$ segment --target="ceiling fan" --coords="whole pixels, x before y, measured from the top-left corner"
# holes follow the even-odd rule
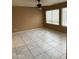
[[[40,8],[42,7],[42,4],[39,2],[42,0],[37,0],[38,2],[37,7]]]

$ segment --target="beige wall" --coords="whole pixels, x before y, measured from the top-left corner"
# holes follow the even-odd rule
[[[42,15],[42,11],[37,8],[25,7],[12,7],[12,22],[13,32],[26,30],[36,28],[42,27],[43,25]]]

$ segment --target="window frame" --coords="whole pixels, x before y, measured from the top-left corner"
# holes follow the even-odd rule
[[[46,11],[54,10],[59,9],[59,25],[64,27],[68,27],[67,26],[63,26],[62,23],[62,10],[63,8],[67,8],[68,7],[64,7],[60,8],[53,9],[47,10],[45,10],[45,23],[48,24],[52,24],[50,23],[46,23]],[[54,25],[57,25],[55,24],[51,23]]]
[[[61,26],[66,27],[68,26],[66,25],[67,26],[63,25],[62,21],[63,23],[63,8],[66,8],[67,10],[67,7],[63,7],[62,9],[61,7],[61,15],[62,13],[61,18],[62,22],[61,20]]]
[[[64,27],[68,28],[66,27],[68,26],[62,26],[62,8],[67,8],[67,2],[62,2],[64,3],[61,3],[49,6],[50,7],[43,7],[43,9],[44,15],[43,13],[44,17],[43,20],[44,18],[44,24],[51,25],[59,26]],[[52,24],[48,23],[46,23],[46,11],[52,10],[56,10],[54,9],[59,9],[59,25]]]

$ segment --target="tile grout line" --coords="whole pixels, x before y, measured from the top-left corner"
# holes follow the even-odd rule
[[[56,50],[57,51],[61,53],[61,52],[56,49],[55,47],[51,47],[51,48],[55,48]],[[46,42],[44,43],[46,43],[50,46],[52,45],[50,45]],[[31,39],[32,40],[33,40],[29,35],[28,35]],[[38,56],[42,54],[41,52],[39,55],[36,56]],[[45,53],[46,53],[46,51],[42,52]],[[47,51],[50,50],[49,48]],[[42,49],[41,47],[40,49]],[[44,33],[43,32],[43,34],[44,34]],[[53,41],[53,40],[52,39],[52,41]],[[39,45],[39,47],[40,47],[40,46]],[[30,49],[29,48],[29,50],[30,50]]]
[[[42,53],[39,54],[39,55],[36,56],[33,56],[36,59],[35,57],[40,56]],[[28,48],[28,46],[27,47],[29,51],[31,52],[30,49]],[[46,53],[45,51],[43,53]],[[25,41],[23,40],[25,42]],[[27,44],[25,43],[27,45]],[[31,53],[33,55],[32,53]],[[49,56],[49,55],[47,54]],[[31,38],[32,39],[32,38]],[[40,46],[39,46],[40,47]],[[40,48],[41,49],[41,48]],[[51,57],[50,58],[51,58]]]
[[[26,46],[24,47],[28,48],[29,52],[31,53],[34,58],[36,57],[34,56],[33,55],[27,45],[24,39],[22,37],[23,42],[24,41]],[[27,36],[29,36],[31,40],[33,40],[29,35]],[[41,52],[39,55],[36,56],[38,56],[42,54]],[[47,51],[43,52],[43,53],[47,53],[45,52]],[[43,32],[42,36],[44,34]],[[47,52],[49,50],[48,48]],[[46,43],[49,45],[47,42]],[[55,49],[57,50],[56,47]],[[50,44],[50,46],[51,46],[51,45]],[[40,46],[39,45],[39,47],[40,47]],[[52,48],[53,48],[53,47],[52,46]],[[15,49],[16,51],[16,48]],[[42,49],[42,48],[41,47],[41,49]],[[16,54],[17,54],[17,53],[16,52]],[[48,54],[48,56],[49,56],[49,55]]]
[[[26,45],[25,47],[29,50],[30,53],[30,52],[33,58],[34,59],[36,58],[33,55],[31,52],[26,43],[25,40],[22,39],[25,42],[25,45]],[[27,47],[26,46],[27,46]]]

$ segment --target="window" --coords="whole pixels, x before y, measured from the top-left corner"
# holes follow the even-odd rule
[[[55,9],[57,10],[52,10],[46,11],[46,23],[48,23],[52,24],[59,25],[59,9]]]
[[[46,23],[51,24],[63,26],[67,26],[67,8],[58,8],[60,9],[48,10],[46,12]]]
[[[67,8],[62,8],[62,26],[67,26]]]

